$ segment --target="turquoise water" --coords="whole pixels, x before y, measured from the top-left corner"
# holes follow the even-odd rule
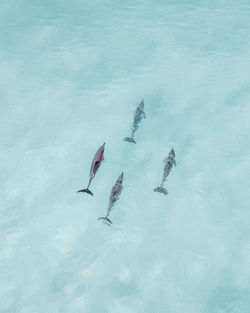
[[[250,305],[250,232],[249,228],[250,112],[250,90],[249,86],[250,60],[250,2],[241,0],[233,1],[91,1],[26,1],[10,0],[0,2],[0,130],[1,154],[0,229],[1,235],[0,258],[0,313],[7,313],[225,313],[248,313]],[[124,189],[110,216],[114,224],[109,227],[95,219],[106,214],[111,189],[121,171],[124,171]],[[90,163],[95,152],[105,140],[105,159],[91,185],[95,197],[75,192],[87,186]],[[171,172],[164,185],[170,193],[166,196],[152,191],[161,183],[164,159],[173,146],[175,150],[177,166]],[[134,111],[143,97],[145,104],[146,119],[142,121],[135,135],[136,145],[121,140],[130,134]]]

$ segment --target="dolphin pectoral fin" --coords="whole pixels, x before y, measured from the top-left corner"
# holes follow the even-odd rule
[[[76,192],[85,192],[93,196],[93,193],[87,188],[88,189],[83,189]]]
[[[161,187],[158,187],[154,189],[155,192],[159,192],[165,194],[165,195],[169,193],[168,192],[165,188]]]
[[[111,226],[112,222],[108,217],[101,217],[96,220],[103,220],[103,222],[107,225]]]

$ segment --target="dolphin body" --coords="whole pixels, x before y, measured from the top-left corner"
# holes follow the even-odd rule
[[[176,166],[175,156],[175,152],[173,147],[169,153],[168,158],[167,156],[164,160],[165,164],[164,169],[162,181],[160,187],[155,188],[154,191],[156,192],[160,192],[166,195],[168,192],[163,186],[163,184],[166,180],[166,178],[169,174],[174,164]]]
[[[141,121],[143,117],[145,120],[146,116],[144,110],[144,103],[143,99],[137,108],[134,114],[134,118],[132,132],[131,137],[126,137],[125,136],[124,141],[127,141],[131,143],[136,143],[134,139],[134,134],[136,130],[137,130],[139,126],[138,125]]]
[[[120,195],[123,188],[122,184],[123,180],[123,173],[121,173],[121,174],[118,178],[115,184],[112,188],[110,195],[109,201],[109,205],[107,211],[107,213],[105,217],[101,217],[97,219],[99,220],[103,220],[103,222],[109,225],[113,224],[112,223],[110,219],[108,217],[110,213],[112,208],[117,200],[118,200]]]
[[[105,143],[103,143],[103,145],[99,148],[95,154],[91,165],[89,177],[89,181],[88,185],[86,189],[83,189],[76,192],[85,192],[93,196],[93,194],[89,189],[89,187],[97,171],[100,166],[103,159],[104,159],[103,155],[104,153],[104,149]]]

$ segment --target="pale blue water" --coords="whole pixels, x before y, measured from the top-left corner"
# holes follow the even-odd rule
[[[1,168],[0,215],[1,244],[0,251],[0,313],[247,313],[250,309],[250,186],[249,181],[250,159],[250,75],[250,2],[241,0],[233,1],[119,1],[26,1],[10,0],[0,2],[0,139],[1,145],[0,164]],[[111,214],[113,228],[95,220],[106,213],[111,189],[120,172],[124,170],[124,189]],[[95,197],[75,192],[86,187],[91,160],[97,148],[106,141],[105,159],[90,187]],[[173,146],[175,150],[177,165],[170,174],[165,185],[169,192],[167,196],[152,191],[161,183],[164,159]],[[146,119],[142,121],[135,135],[136,145],[121,140],[130,133],[134,111],[143,97],[145,102]]]

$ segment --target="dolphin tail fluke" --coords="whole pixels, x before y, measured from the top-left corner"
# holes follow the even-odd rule
[[[165,195],[169,192],[163,187],[158,187],[154,189],[155,192],[159,192],[165,194]]]
[[[112,221],[107,217],[101,217],[97,219],[99,220],[103,220],[104,223],[108,225],[111,225],[112,223]]]
[[[135,138],[130,137],[126,137],[125,136],[124,141],[127,141],[131,143],[136,143],[134,139]]]
[[[87,188],[88,189],[83,189],[76,192],[85,192],[93,196],[93,193]]]

